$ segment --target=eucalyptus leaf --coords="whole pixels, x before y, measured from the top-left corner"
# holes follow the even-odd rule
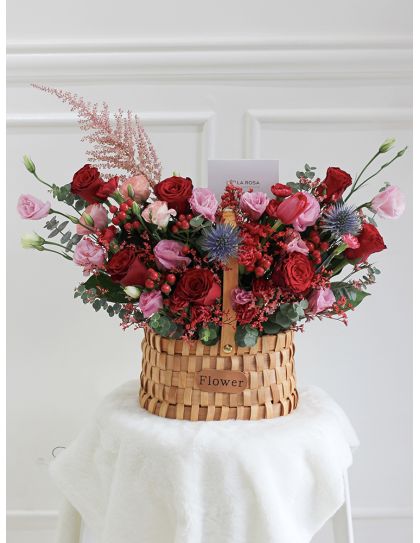
[[[365,297],[370,295],[370,294],[359,289],[348,283],[344,282],[332,282],[330,285],[336,299],[337,300],[342,297],[346,297],[347,303],[344,309],[353,309],[361,303]]]

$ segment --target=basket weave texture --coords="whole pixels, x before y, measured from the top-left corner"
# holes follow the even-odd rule
[[[140,405],[152,413],[166,418],[196,421],[207,421],[233,419],[252,420],[288,415],[297,405],[298,399],[295,377],[293,331],[259,337],[256,345],[250,348],[235,347],[229,356],[220,356],[220,347],[219,343],[211,347],[203,345],[201,341],[188,342],[164,338],[146,329],[142,347],[143,359],[141,376]],[[223,392],[223,379],[217,378],[218,372],[225,377],[224,383],[242,383],[242,388],[236,393]],[[211,389],[217,391],[207,391],[210,380],[212,384]],[[237,375],[244,377],[243,383]]]

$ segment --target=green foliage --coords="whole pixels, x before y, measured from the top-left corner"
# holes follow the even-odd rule
[[[263,325],[264,331],[267,334],[276,334],[282,331],[287,330],[295,323],[305,317],[305,310],[308,306],[308,301],[304,299],[299,302],[281,304],[278,310],[272,315],[269,318]]]
[[[257,341],[259,334],[258,329],[251,327],[249,324],[244,326],[238,325],[236,330],[235,337],[235,341],[238,346],[245,347],[251,347],[255,345]]]
[[[344,282],[332,282],[330,285],[336,299],[337,300],[344,296],[347,301],[346,305],[344,308],[345,310],[352,309],[358,306],[369,293],[363,291],[355,287],[351,284]]]
[[[149,323],[150,326],[155,332],[163,337],[175,338],[179,338],[182,334],[183,331],[181,327],[168,318],[165,314],[158,312],[153,315],[150,320]]]
[[[101,273],[97,275],[92,275],[84,284],[85,289],[95,288],[99,294],[102,290],[106,290],[106,293],[97,297],[102,298],[109,302],[120,303],[127,303],[127,297],[122,287],[118,284],[112,281],[112,280],[107,274]]]
[[[74,234],[70,231],[64,232],[70,222],[67,220],[60,223],[54,215],[43,227],[50,231],[48,239],[61,235],[60,244],[65,245],[64,250],[67,252],[73,249],[73,247],[82,239],[82,235]]]
[[[212,323],[209,323],[207,327],[202,327],[199,331],[199,338],[204,345],[210,346],[214,345],[218,342],[220,329],[219,327]]]
[[[314,171],[316,170],[316,167],[312,167],[307,164],[305,164],[304,171],[297,171],[295,176],[299,179],[303,178],[312,180],[313,179],[315,175]]]
[[[51,191],[53,197],[59,201],[65,203],[70,206],[73,206],[79,211],[83,210],[86,206],[86,202],[82,199],[71,192],[71,184],[67,184],[61,187],[57,185],[53,184]]]

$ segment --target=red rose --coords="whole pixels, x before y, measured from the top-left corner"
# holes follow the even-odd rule
[[[288,186],[284,184],[280,183],[277,183],[271,187],[271,192],[276,196],[282,198],[286,197],[292,194],[292,189]]]
[[[344,192],[352,183],[352,179],[349,174],[337,167],[328,167],[326,177],[322,183],[316,188],[316,195],[320,197],[324,196],[323,202],[328,203],[335,202],[341,198]]]
[[[213,305],[217,298],[221,297],[221,287],[216,281],[215,275],[209,269],[200,269],[196,268],[187,270],[182,276],[177,285],[174,294],[174,296],[182,300],[188,301],[190,304],[207,305]]]
[[[277,208],[277,217],[285,224],[292,224],[297,217],[305,210],[308,204],[308,200],[303,192],[298,192],[293,195],[287,198],[280,203]]]
[[[90,204],[103,201],[117,189],[118,183],[118,177],[114,177],[108,182],[103,181],[98,170],[89,164],[87,164],[74,174],[72,183],[71,184],[71,192],[76,195],[82,198]]]
[[[374,225],[364,222],[361,233],[356,237],[359,243],[359,247],[355,249],[348,249],[345,251],[345,255],[348,260],[353,260],[360,259],[364,262],[373,253],[382,251],[387,248],[382,237],[377,229]]]
[[[144,286],[147,276],[147,268],[141,260],[133,246],[127,246],[113,255],[107,264],[106,268],[113,281],[119,283],[124,286]]]
[[[100,243],[106,246],[109,246],[109,243],[113,240],[116,235],[117,231],[117,228],[113,225],[101,230],[98,240]]]
[[[292,253],[276,266],[272,275],[272,280],[274,284],[285,288],[296,294],[300,294],[308,290],[311,285],[312,279],[314,275],[314,268],[307,256],[301,253],[294,252]]]
[[[238,306],[236,310],[236,317],[239,325],[245,325],[250,323],[255,320],[258,315],[261,311],[260,309],[251,303]]]
[[[180,214],[186,212],[189,206],[188,200],[192,195],[192,182],[190,178],[185,178],[173,176],[160,182],[154,187],[154,191],[159,200],[163,201],[168,203],[168,208],[175,209]]]
[[[279,203],[280,202],[274,199],[271,199],[268,204],[265,210],[266,214],[273,218],[277,218],[277,210]]]

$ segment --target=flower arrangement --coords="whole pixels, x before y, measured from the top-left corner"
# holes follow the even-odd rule
[[[40,182],[47,186],[52,198],[71,207],[71,213],[61,211],[31,195],[21,195],[17,209],[24,219],[39,220],[51,215],[45,226],[49,235],[27,234],[22,239],[22,247],[55,253],[81,267],[87,279],[76,288],[74,296],[92,305],[95,311],[106,310],[110,316],[118,315],[123,326],[148,327],[163,337],[201,340],[205,345],[213,345],[218,341],[221,325],[231,317],[223,311],[221,300],[223,271],[228,269],[232,258],[238,258],[240,285],[231,292],[237,325],[235,339],[238,346],[253,346],[260,335],[302,328],[304,322],[314,319],[330,318],[347,322],[347,311],[355,309],[368,294],[367,289],[380,272],[369,260],[370,256],[385,249],[386,245],[376,225],[375,218],[396,219],[404,212],[404,196],[397,187],[386,183],[373,198],[354,203],[354,198],[369,181],[405,152],[406,147],[368,176],[367,168],[393,148],[394,139],[386,140],[355,179],[338,167],[329,167],[323,180],[315,175],[316,168],[306,164],[294,182],[277,183],[271,187],[271,195],[228,185],[219,202],[209,188],[196,187],[190,178],[175,174],[161,181],[161,166],[150,140],[137,117],[120,111],[111,118],[106,104],[100,108],[71,93],[45,87],[39,87],[66,102],[78,113],[81,127],[87,134],[84,139],[90,143],[89,162],[76,172],[71,183],[61,186],[41,180],[32,159],[24,157],[25,168]],[[223,223],[225,209],[234,210],[236,225]]]

